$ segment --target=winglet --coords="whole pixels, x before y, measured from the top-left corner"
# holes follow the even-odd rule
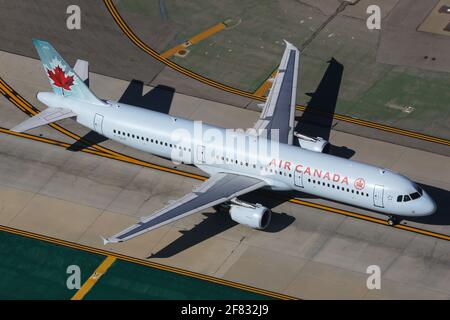
[[[102,240],[104,245],[108,245],[107,244],[111,242],[106,238],[105,238],[102,236],[100,236]]]
[[[292,46],[292,43],[288,42],[287,40],[283,39],[284,43],[285,41],[286,46],[290,46],[288,45]]]
[[[296,46],[289,42],[284,39],[283,40],[286,45],[286,49],[288,47],[290,47],[290,49],[294,49],[294,50],[298,51],[298,48]]]
[[[106,245],[110,243],[115,243],[122,242],[122,241],[114,237],[110,238],[105,238],[102,236],[100,236],[102,240],[104,245]]]

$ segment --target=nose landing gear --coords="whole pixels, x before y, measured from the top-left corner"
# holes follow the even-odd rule
[[[387,222],[389,226],[395,226],[393,225],[397,224],[397,218],[395,216],[391,215],[388,218]]]

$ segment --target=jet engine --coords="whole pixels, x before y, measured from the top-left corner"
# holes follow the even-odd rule
[[[259,204],[252,205],[246,204],[245,206],[241,205],[231,204],[229,212],[232,220],[238,223],[251,227],[251,228],[263,230],[269,225],[271,218],[271,210]]]
[[[303,135],[296,132],[293,134],[298,138],[299,144],[301,148],[316,152],[324,152],[324,149],[328,146],[329,142],[326,140],[320,137],[313,138],[308,136]]]

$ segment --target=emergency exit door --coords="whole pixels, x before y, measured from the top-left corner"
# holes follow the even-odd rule
[[[379,185],[375,185],[374,190],[374,205],[378,207],[384,207],[383,201],[384,191],[384,186]]]
[[[103,120],[103,116],[100,114],[95,114],[94,121],[94,130],[99,133],[103,134],[102,126]]]
[[[303,183],[303,172],[301,171],[294,170],[294,182],[295,186],[304,188]]]
[[[206,147],[202,145],[198,145],[197,148],[197,159],[198,163],[205,163],[206,161],[205,148]]]

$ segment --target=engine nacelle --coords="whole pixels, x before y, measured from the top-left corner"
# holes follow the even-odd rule
[[[323,152],[327,145],[328,145],[328,141],[320,137],[312,138],[295,132],[295,136],[298,138],[299,144],[301,148],[316,152]]]
[[[232,220],[238,223],[251,227],[251,228],[263,230],[269,225],[271,218],[271,210],[259,204],[257,204],[251,207],[247,207],[231,204],[229,212]]]

